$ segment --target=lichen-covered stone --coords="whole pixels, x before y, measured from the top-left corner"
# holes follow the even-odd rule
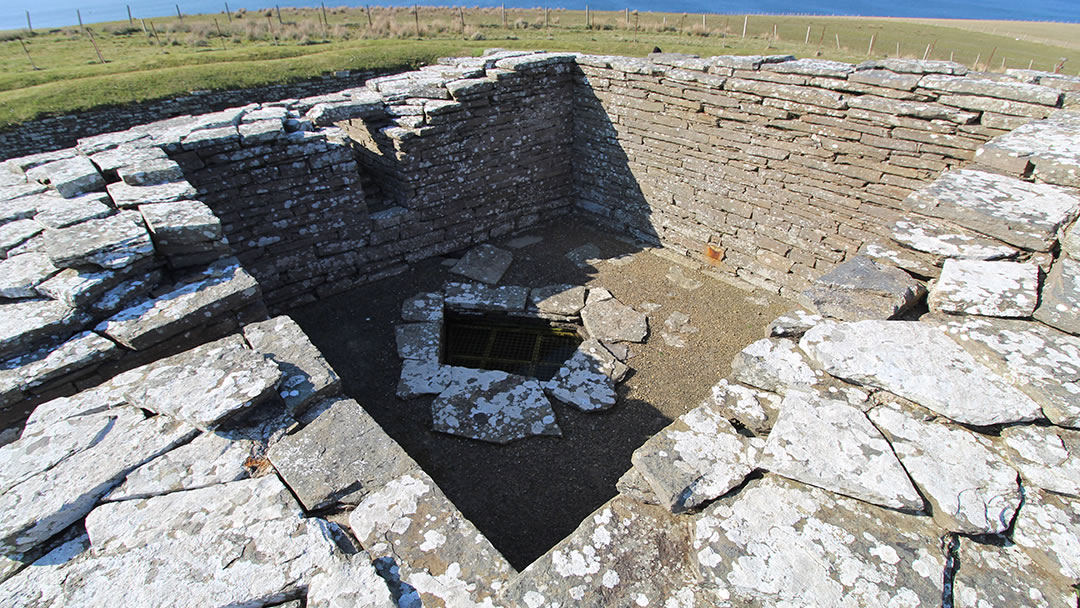
[[[513,260],[513,253],[488,244],[483,244],[469,250],[449,272],[460,275],[478,281],[491,285],[496,284],[509,267]]]
[[[1001,435],[1003,443],[1007,448],[1003,456],[1018,470],[1028,491],[1033,487],[1080,498],[1080,432],[1051,427],[1021,425],[1003,429]]]
[[[528,293],[528,288],[517,286],[490,286],[482,284],[450,282],[445,285],[445,303],[447,307],[465,310],[498,311],[505,312],[521,311],[525,310]]]
[[[104,500],[113,501],[138,499],[212,486],[248,478],[251,472],[244,466],[247,459],[254,454],[255,442],[248,440],[235,440],[216,433],[210,432],[201,434],[185,445],[176,448],[150,461],[129,473],[123,483],[109,493]]]
[[[146,222],[146,226],[154,238],[155,245],[166,254],[172,247],[218,241],[224,237],[220,221],[210,208],[203,203],[196,201],[179,201],[168,203],[162,203],[140,206],[139,210]]]
[[[32,197],[36,212],[33,216],[34,220],[48,228],[63,228],[89,220],[105,217],[112,213],[112,208],[107,204],[108,196],[103,193],[89,193],[70,198],[66,198],[44,194]]]
[[[444,305],[444,295],[440,292],[427,292],[418,294],[404,301],[402,305],[402,317],[404,321],[419,322],[439,322],[443,321]]]
[[[1070,582],[1038,566],[1025,551],[1015,545],[998,542],[984,542],[966,537],[960,537],[957,555],[958,568],[954,577],[952,598],[954,608],[982,608],[986,606],[1029,606],[1033,608],[1050,608],[1056,606],[1070,606],[1077,601],[1075,590],[1070,588]]]
[[[351,555],[338,555],[324,565],[311,577],[306,597],[306,608],[399,608],[390,593],[385,581],[381,578],[372,564],[370,556],[365,550]]]
[[[1020,126],[1009,133],[989,141],[976,151],[976,157],[979,162],[1007,171],[1015,171],[1019,160],[1023,171],[1030,164],[1034,166],[1034,173],[1040,180],[1050,184],[1069,186],[1080,186],[1080,112],[1060,110],[1053,113],[1046,119]]]
[[[540,312],[567,316],[576,315],[585,306],[586,288],[582,286],[577,286],[566,284],[561,284],[531,289],[530,295],[530,304]]]
[[[438,360],[404,359],[402,363],[402,369],[396,391],[398,398],[407,399],[423,395],[436,395],[444,391],[450,383],[452,375],[452,367],[441,364]]]
[[[442,328],[441,323],[429,322],[431,323],[409,323],[395,326],[395,334],[398,356],[403,359],[409,359],[434,362],[438,362],[441,354],[441,340]]]
[[[90,264],[107,269],[123,268],[143,258],[153,255],[154,248],[146,228],[123,213],[112,216],[91,220],[62,229],[50,230],[45,233],[45,249],[54,265],[62,268],[82,266]]]
[[[583,343],[551,379],[542,385],[549,395],[582,411],[588,412],[609,409],[615,405],[616,397],[613,378],[609,375],[611,369],[605,369],[605,364],[614,364],[609,360],[605,360],[601,354],[610,354],[595,340]]]
[[[766,391],[783,392],[791,388],[807,388],[819,382],[818,376],[810,365],[803,352],[798,349],[795,342],[782,338],[767,338],[753,342],[737,354],[731,364],[733,379],[743,383]]]
[[[72,198],[86,192],[102,189],[105,185],[105,181],[94,165],[86,157],[78,156],[56,161],[41,166],[40,169],[49,181],[50,186],[65,198]]]
[[[584,327],[591,337],[602,341],[619,342],[643,342],[648,334],[648,323],[646,315],[627,306],[612,298],[587,303],[580,313]]]
[[[56,346],[45,346],[22,354],[0,363],[0,395],[10,394],[23,389],[32,389],[63,377],[74,379],[80,372],[119,355],[119,348],[114,342],[91,332],[83,332]]]
[[[38,296],[37,286],[59,272],[47,255],[37,252],[31,252],[11,256],[4,260],[0,261],[0,297],[12,299],[25,298],[30,298]]]
[[[20,219],[0,225],[0,257],[7,257],[8,253],[42,232],[43,228],[40,224],[31,219]]]
[[[1039,305],[1033,314],[1034,318],[1055,328],[1080,336],[1080,262],[1067,256],[1061,256],[1054,264],[1043,286]]]
[[[1038,489],[1031,489],[1025,495],[1025,501],[1017,518],[1012,536],[1014,542],[1025,550],[1030,557],[1048,571],[1074,582],[1080,578],[1080,500],[1074,497],[1066,497]]]
[[[186,181],[178,181],[146,186],[133,186],[123,182],[112,183],[106,188],[115,205],[121,209],[137,207],[143,205],[172,202],[191,199],[196,195],[196,189]]]
[[[778,317],[772,321],[766,329],[766,338],[798,338],[811,328],[825,319],[820,315],[799,309],[795,309]]]
[[[280,316],[266,321],[245,326],[243,330],[244,337],[254,350],[268,356],[281,370],[282,378],[277,390],[290,414],[299,414],[316,402],[339,393],[341,389],[341,380],[333,369],[299,326],[288,316]]]
[[[140,160],[119,168],[117,173],[124,183],[133,186],[144,186],[184,180],[183,172],[179,164],[172,160],[157,158],[156,159]]]
[[[926,292],[925,287],[903,270],[878,264],[864,256],[855,256],[821,277],[800,295],[800,301],[824,316],[847,321],[857,321],[869,319],[888,319],[899,315],[917,303]]]
[[[86,314],[64,303],[53,300],[31,299],[6,303],[0,302],[0,359],[5,359],[24,352],[42,342],[72,334],[83,326],[88,320]]]
[[[952,258],[982,260],[1008,259],[1016,256],[1018,252],[1015,248],[966,229],[942,221],[928,218],[898,220],[890,226],[890,235],[893,240],[907,247],[943,258]]]
[[[453,367],[450,385],[432,402],[432,418],[434,430],[464,437],[501,444],[535,435],[562,435],[553,410],[539,381],[498,371]]]
[[[722,379],[712,387],[704,402],[723,412],[728,419],[737,421],[744,427],[757,435],[767,435],[778,415],[781,397],[777,394],[730,382],[726,379]]]
[[[927,298],[931,311],[1000,317],[1029,317],[1035,309],[1038,299],[1039,268],[1035,264],[1000,261],[961,260],[950,259],[945,261],[941,274]]]

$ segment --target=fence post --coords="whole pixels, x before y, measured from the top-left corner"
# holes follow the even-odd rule
[[[804,41],[804,45],[808,45],[810,35],[811,31],[811,26],[808,26],[805,39]]]
[[[835,36],[836,43],[836,47],[838,51],[841,49],[840,44],[838,33],[836,33]]]
[[[589,5],[585,5],[585,13],[586,29],[591,29],[590,14]]]
[[[231,16],[231,12],[227,2],[224,3],[225,7],[225,10],[227,17],[229,23],[231,24],[232,20]]]
[[[29,34],[33,35],[33,31],[32,27],[30,14],[28,10],[26,12],[27,25]]]
[[[181,12],[180,8],[178,4],[175,4],[176,9],[181,26],[183,23],[183,16]]]
[[[417,37],[421,39],[421,33],[419,21],[419,9],[418,5],[414,5],[414,17]]]
[[[77,16],[80,28],[80,32],[81,31],[85,32],[85,27],[81,18],[81,12],[78,8],[77,11]]]
[[[36,71],[40,69],[36,65],[33,60],[24,42],[20,36],[19,41],[23,50],[27,57],[31,65],[33,70]]]
[[[742,38],[746,37],[747,26],[748,22],[748,15],[744,15],[744,22],[742,30]]]
[[[459,18],[461,27],[461,31],[464,36],[465,32],[465,22],[463,12],[463,8],[460,6],[458,7],[459,11]]]
[[[877,33],[872,33],[867,54],[868,57],[872,55],[876,34]]]
[[[128,17],[129,17],[129,26],[133,26],[133,17],[131,11],[130,5],[126,5]]]

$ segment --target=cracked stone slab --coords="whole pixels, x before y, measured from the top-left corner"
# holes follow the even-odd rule
[[[661,505],[676,513],[685,512],[724,494],[741,483],[756,466],[764,440],[743,438],[720,412],[709,404],[703,404],[676,419],[673,423],[649,439],[631,455],[631,462],[644,478]]]
[[[1043,416],[1038,404],[977,360],[938,329],[919,322],[871,321],[817,325],[805,334],[798,345],[825,371],[833,376],[865,386],[884,389],[958,422],[979,426],[1036,420]]]
[[[1040,304],[1033,314],[1034,318],[1055,328],[1080,336],[1080,261],[1066,256],[1061,256],[1054,264],[1042,288]]]
[[[1080,222],[1074,222],[1072,226],[1066,231],[1064,236],[1061,240],[1061,254],[1075,259],[1080,258]]]
[[[39,343],[74,333],[89,320],[86,314],[64,303],[53,300],[34,299],[16,301],[8,303],[0,302],[0,359],[5,359],[25,352]]]
[[[153,255],[154,248],[146,228],[123,213],[112,216],[91,220],[67,228],[45,231],[45,249],[53,264],[61,268],[81,266],[89,264],[109,269],[123,268],[143,258]]]
[[[7,257],[8,253],[42,232],[43,228],[39,223],[31,219],[21,219],[0,225],[0,257]]]
[[[214,433],[202,433],[190,442],[174,449],[150,461],[129,473],[123,483],[106,495],[105,500],[114,501],[140,499],[182,491],[208,487],[249,478],[251,473],[244,465],[248,457],[255,454],[256,442],[248,440],[236,440]]]
[[[543,384],[543,388],[551,397],[585,412],[601,411],[613,407],[616,402],[615,383],[612,378],[614,367],[614,358],[597,340],[593,339],[582,343],[551,379]]]
[[[94,328],[133,350],[142,350],[186,330],[206,324],[226,312],[239,309],[261,297],[259,287],[255,280],[243,269],[235,258],[227,258],[213,263],[204,270],[175,285],[173,289],[157,296],[142,301],[114,315]]]
[[[971,260],[994,260],[1015,258],[1018,253],[1016,248],[969,230],[941,221],[929,218],[909,218],[895,221],[890,227],[890,236],[895,242],[914,250],[938,256],[938,266],[946,258],[953,258]]]
[[[421,292],[404,301],[402,305],[402,319],[406,321],[419,322],[442,322],[444,315],[444,296],[442,292]]]
[[[107,195],[103,193],[89,193],[70,198],[64,198],[48,193],[32,197],[36,212],[32,218],[47,228],[63,228],[93,219],[103,218],[111,214],[114,210],[107,204],[109,200]]]
[[[30,252],[8,257],[0,262],[0,297],[12,299],[37,297],[39,295],[36,287],[56,274],[61,270],[54,266],[48,256],[39,252]]]
[[[586,287],[567,284],[559,284],[531,289],[529,301],[531,306],[542,313],[546,313],[567,316],[577,315],[585,305]]]
[[[579,606],[593,608],[609,606],[672,606],[699,608],[711,605],[724,605],[719,597],[705,597],[705,590],[698,589],[689,531],[684,521],[661,507],[646,505],[626,497],[616,497],[589,516],[572,533],[510,581],[501,598],[509,605],[553,608],[557,606]]]
[[[966,317],[932,314],[923,316],[920,320],[943,330],[961,346],[994,372],[1006,379],[1040,405],[1044,414],[1054,423],[1063,426],[1080,427],[1080,338],[1053,329],[1036,322],[1002,319]]]
[[[625,344],[605,344],[591,338],[583,341],[578,347],[576,351],[584,353],[596,361],[599,371],[608,377],[615,383],[621,382],[629,371],[629,367],[623,362],[630,353]]]
[[[1050,608],[1056,606],[1070,606],[1076,603],[1076,593],[1071,583],[1042,568],[1024,551],[1015,545],[983,543],[961,536],[957,556],[959,564],[953,583],[953,607],[958,608],[981,608],[987,606],[1029,606],[1033,608]]]
[[[433,430],[483,441],[502,444],[534,435],[561,435],[554,412],[539,381],[498,371],[453,367],[450,385],[432,402]]]
[[[766,338],[798,338],[811,328],[825,320],[823,316],[800,309],[795,309],[774,319],[766,329]]]
[[[191,199],[196,196],[197,191],[188,181],[178,181],[147,186],[133,186],[123,182],[119,182],[108,185],[107,191],[117,207],[122,209],[133,208],[143,205],[173,202]]]
[[[726,418],[736,421],[756,435],[768,435],[778,415],[782,398],[777,394],[731,382],[726,379],[722,379],[710,389],[709,394],[703,402],[722,412]]]
[[[1049,251],[1057,241],[1058,233],[1080,214],[1080,200],[1060,188],[1051,185],[1030,183],[1011,177],[968,169],[947,171],[932,183],[909,195],[902,205],[912,211],[950,221],[1015,246],[1038,251]]]
[[[16,198],[12,200],[3,200],[3,189],[0,187],[0,225],[19,220],[23,220],[32,219],[38,212],[38,197],[34,196],[27,196]],[[58,200],[67,200],[61,198]]]
[[[513,253],[488,244],[482,244],[468,251],[455,266],[450,269],[451,273],[461,275],[473,280],[479,281],[491,285],[496,285],[513,261]]]
[[[590,301],[580,312],[583,324],[590,337],[607,342],[643,342],[648,334],[648,323],[646,314],[636,311],[632,308],[623,304],[616,299],[612,298],[598,301]]]
[[[1014,542],[1025,550],[1030,557],[1048,571],[1059,575],[1074,582],[1080,578],[1080,514],[1080,499],[1061,496],[1037,489],[1026,492],[1025,502],[1017,519],[1012,535]]]
[[[998,455],[990,440],[961,428],[916,419],[896,409],[880,407],[869,412],[869,417],[886,436],[907,472],[932,505],[933,518],[942,528],[965,534],[1000,534],[1008,529],[1022,500],[1017,471]]]
[[[36,290],[42,295],[52,299],[60,301],[70,306],[85,308],[109,289],[120,281],[121,275],[113,271],[101,269],[78,269],[68,268],[63,269],[52,277],[36,286]]]
[[[1025,172],[1028,166],[1033,165],[1035,176],[1046,183],[1076,187],[1080,185],[1080,113],[1064,110],[1053,113],[1046,119],[1029,123],[984,144],[976,152],[976,159],[981,163],[1006,171]]]
[[[94,165],[88,158],[81,156],[73,157],[48,163],[39,167],[52,187],[62,196],[66,198],[71,198],[90,191],[100,190],[105,187],[105,181]]]
[[[849,321],[892,318],[906,311],[918,302],[926,292],[925,287],[903,270],[879,264],[864,256],[855,256],[819,278],[799,296],[800,303],[824,316]]]
[[[248,325],[243,328],[244,337],[253,350],[268,356],[282,371],[282,379],[278,387],[278,394],[286,404],[286,411],[291,415],[301,413],[313,404],[341,392],[341,379],[304,332],[290,317],[282,315],[266,321]]]
[[[402,368],[395,394],[402,399],[408,399],[423,395],[436,395],[444,391],[450,383],[452,376],[452,370],[451,366],[442,365],[436,360],[403,359]]]
[[[178,201],[178,202],[143,205],[138,208],[158,248],[167,254],[172,249],[181,246],[220,241],[224,236],[220,221],[210,208],[200,201]]]
[[[704,584],[724,589],[734,604],[813,607],[903,605],[940,605],[942,595],[941,582],[945,564],[939,545],[940,530],[928,518],[909,515],[847,498],[772,475],[751,482],[737,494],[714,502],[693,523],[693,553],[699,565]]]
[[[394,600],[386,583],[380,576],[373,565],[371,557],[365,550],[351,555],[339,555],[323,566],[311,577],[304,605],[308,608],[401,608]],[[300,608],[299,601],[296,608]]]
[[[0,364],[0,395],[9,394],[26,389],[32,389],[62,377],[69,376],[75,380],[75,374],[81,370],[88,370],[98,364],[120,355],[120,349],[115,343],[92,332],[82,332],[58,346],[48,346],[24,353]]]
[[[887,242],[880,240],[865,242],[858,250],[859,255],[868,257],[878,263],[888,266],[893,266],[903,269],[916,276],[926,278],[938,277],[940,270],[936,257],[901,246],[891,240]]]
[[[765,338],[750,344],[735,356],[731,365],[733,379],[748,385],[774,393],[783,392],[791,388],[807,388],[818,383],[819,379],[804,353],[799,350],[795,342],[784,338]]]
[[[111,148],[90,154],[89,159],[104,173],[113,173],[124,167],[136,162],[147,161],[157,159],[168,159],[167,153],[157,146],[137,147],[126,143]]]
[[[592,243],[587,243],[566,253],[565,257],[569,260],[576,266],[580,268],[584,268],[592,265],[600,259],[602,255],[599,247]]]
[[[132,405],[186,422],[202,430],[213,429],[228,418],[258,404],[274,393],[282,373],[274,362],[262,354],[248,349],[239,335],[233,335],[148,364],[116,376],[111,382],[114,386],[123,387],[124,395]]]
[[[885,439],[860,410],[840,401],[823,398],[815,393],[792,391],[785,396],[780,406],[780,413],[769,435],[759,462],[760,467],[791,479],[881,506],[901,510],[922,511],[924,503]]]
[[[376,559],[389,557],[398,562],[400,580],[415,588],[424,606],[492,606],[497,594],[516,573],[510,565],[470,521],[463,516],[429,477],[418,469],[390,481],[366,497],[349,515],[349,526],[362,546]]]
[[[160,416],[148,419],[135,408],[122,408],[61,421],[22,435],[19,440],[0,448],[0,462],[4,462],[0,484],[5,488],[0,498],[0,551],[9,554],[24,552],[43,542],[89,513],[102,495],[122,481],[128,472],[190,438],[195,432],[191,426]]]
[[[269,449],[268,458],[308,511],[339,504],[356,505],[398,477],[418,470],[418,465],[390,438],[367,412],[355,400],[342,398],[335,400],[316,418],[301,430],[283,438]]]
[[[1018,469],[1027,489],[1034,487],[1069,496],[1080,498],[1080,432],[1051,427],[1022,425],[1003,429],[1001,435],[1003,442],[1007,449],[1004,453],[1005,459]]]
[[[179,164],[174,161],[164,158],[153,158],[155,159],[138,160],[128,165],[118,168],[117,172],[118,176],[125,183],[132,186],[146,186],[183,180],[184,174]]]
[[[442,327],[441,323],[410,323],[395,326],[395,333],[398,356],[402,359],[408,359],[434,362],[438,362],[440,357]]]
[[[483,284],[450,282],[445,285],[445,305],[451,309],[510,312],[524,311],[529,292],[528,288],[519,286],[489,286]]]
[[[931,311],[997,317],[1030,317],[1038,301],[1039,268],[1035,264],[1000,261],[962,260],[950,259],[945,261],[941,274],[928,296],[928,304]]]

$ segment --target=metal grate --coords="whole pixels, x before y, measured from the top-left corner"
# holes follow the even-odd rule
[[[496,370],[536,378],[543,381],[551,379],[572,355],[582,340],[574,330],[525,321],[519,322],[471,318],[458,319],[446,318],[444,363],[449,365]]]

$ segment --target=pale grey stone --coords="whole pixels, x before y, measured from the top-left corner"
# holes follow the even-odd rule
[[[37,214],[39,200],[37,196],[24,196],[10,200],[0,200],[0,226],[1,225],[18,220],[31,219]],[[3,188],[0,188],[0,199],[2,199]]]
[[[69,158],[48,163],[40,167],[51,187],[55,189],[60,195],[66,198],[72,198],[83,193],[103,189],[105,182],[95,166],[86,157],[75,156]]]
[[[112,213],[112,208],[107,204],[108,196],[103,193],[89,193],[70,198],[65,198],[44,194],[33,197],[36,211],[33,219],[47,228],[63,228],[89,220],[105,217]]]
[[[605,344],[591,338],[580,343],[576,350],[586,355],[595,361],[596,369],[608,377],[615,383],[621,382],[629,371],[629,367],[623,362],[627,357],[629,353],[625,343],[617,344]]]
[[[423,395],[436,395],[444,391],[450,383],[452,375],[452,367],[440,364],[437,360],[403,359],[402,364],[402,370],[396,390],[396,394],[399,398],[408,399]]]
[[[1007,380],[1042,406],[1043,413],[1054,423],[1065,426],[1080,427],[1080,338],[1053,329],[1039,323],[1015,320],[939,315],[926,315],[920,319],[944,331],[980,362]]]
[[[937,266],[946,258],[953,258],[979,260],[993,260],[1014,258],[1018,253],[1017,249],[996,240],[945,222],[928,218],[898,220],[890,226],[891,238],[904,246],[939,257]]]
[[[803,353],[799,351],[795,342],[782,338],[765,338],[752,343],[737,354],[733,360],[731,366],[733,379],[748,385],[772,392],[784,392],[791,388],[807,388],[819,382],[819,378]]]
[[[584,268],[592,265],[601,258],[601,251],[594,243],[587,243],[566,253],[565,257],[571,261],[576,266]]]
[[[542,385],[544,389],[551,397],[585,412],[607,410],[616,404],[616,396],[613,379],[614,357],[594,339],[582,344],[551,379]]]
[[[427,475],[418,469],[390,481],[367,496],[349,516],[349,526],[360,543],[375,558],[391,557],[398,563],[400,580],[414,587],[425,606],[492,606],[496,595],[516,572],[483,535],[461,514]]]
[[[945,261],[941,274],[927,298],[931,311],[998,317],[1030,317],[1035,309],[1038,299],[1039,268],[1035,264],[1001,261],[963,260],[950,259]]]
[[[649,505],[659,505],[659,500],[644,475],[636,467],[632,467],[618,479],[616,483],[616,491],[620,494],[641,503]]]
[[[902,270],[878,264],[865,256],[855,256],[817,279],[814,284],[799,295],[800,302],[824,316],[849,321],[892,318],[901,314],[916,304],[926,293],[925,286]]]
[[[756,435],[767,435],[771,429],[779,412],[781,397],[773,393],[756,389],[722,379],[710,389],[709,395],[705,398],[704,403],[723,412],[728,419],[734,420]]]
[[[4,491],[0,497],[0,550],[7,554],[23,552],[43,542],[86,515],[102,495],[121,481],[129,471],[190,438],[195,430],[187,425],[161,416],[148,419],[135,408],[124,408],[54,423],[31,434],[24,433],[20,439],[0,449]]]
[[[780,413],[769,435],[759,462],[760,467],[789,478],[884,507],[921,511],[925,505],[886,440],[874,427],[862,412],[844,402],[824,398],[812,392],[790,391],[780,405]]]
[[[226,126],[211,128],[203,128],[195,130],[180,139],[180,145],[183,150],[188,151],[214,147],[235,146],[240,139],[239,131],[234,123]]]
[[[77,156],[78,150],[71,148],[62,149],[27,155],[20,157],[7,160],[2,163],[6,169],[15,174],[19,175],[23,174],[28,170],[54,161],[66,159]]]
[[[686,275],[681,267],[672,266],[664,277],[673,285],[678,288],[690,291],[700,288],[704,283]]]
[[[282,371],[282,379],[278,387],[278,394],[285,403],[287,412],[292,415],[301,413],[313,404],[341,392],[341,380],[336,373],[301,328],[290,317],[282,315],[266,321],[245,326],[242,333],[252,349],[268,356]]]
[[[139,206],[139,210],[159,250],[167,254],[177,246],[198,244],[221,240],[224,235],[220,221],[208,206],[198,201],[180,201]]]
[[[1080,222],[1074,222],[1072,226],[1066,231],[1064,236],[1061,240],[1061,251],[1062,255],[1070,257],[1074,259],[1080,258]]]
[[[170,159],[159,159],[140,160],[119,168],[117,172],[119,177],[127,184],[133,186],[143,186],[178,181],[184,179],[183,172],[179,164]]]
[[[133,129],[131,130],[102,134],[78,139],[76,149],[89,157],[98,153],[131,143],[149,137],[146,133]]]
[[[177,181],[147,186],[133,186],[123,182],[119,182],[108,185],[107,189],[116,206],[123,209],[137,207],[141,205],[172,202],[191,199],[196,195],[197,191],[188,181]]]
[[[305,117],[317,126],[321,127],[344,121],[375,116],[384,112],[384,103],[381,97],[375,96],[370,98],[366,98],[319,103],[313,106],[306,112]]]
[[[81,269],[68,268],[62,270],[49,279],[37,285],[36,290],[42,295],[52,299],[60,301],[70,306],[85,307],[119,281],[119,275],[113,271],[101,269],[90,270],[85,268]]]
[[[554,413],[539,381],[509,374],[503,372],[454,367],[450,384],[432,403],[433,428],[437,431],[479,440],[503,444],[533,435],[561,435]]]
[[[570,316],[577,315],[585,305],[586,290],[585,286],[577,286],[566,284],[560,284],[531,289],[530,295],[530,305],[543,313],[547,313]]]
[[[1058,233],[1080,213],[1080,200],[1063,190],[1052,185],[1028,183],[1012,177],[968,169],[959,169],[946,172],[934,182],[911,194],[903,203],[904,207],[918,213],[948,220],[1019,247],[1043,251],[1051,249],[1057,240]]]
[[[236,440],[214,433],[202,433],[187,444],[174,449],[152,460],[129,473],[123,483],[104,497],[106,501],[131,500],[212,486],[248,478],[251,474],[244,465],[248,457],[255,454],[255,442],[248,440]]]
[[[247,348],[240,336],[233,335],[128,371],[112,379],[111,384],[123,389],[126,398],[132,405],[186,422],[202,430],[212,429],[242,410],[256,405],[273,394],[282,375],[277,365],[265,356]]]
[[[1051,106],[1059,106],[1063,95],[1061,91],[1053,88],[1037,85],[995,80],[934,74],[923,77],[919,82],[919,86],[926,89],[937,90],[953,93],[969,94]]]
[[[588,290],[588,295],[586,299],[586,305],[606,300],[609,300],[614,298],[610,291],[604,288],[592,288]]]
[[[461,275],[470,279],[493,285],[497,283],[509,267],[513,260],[513,255],[508,251],[486,244],[482,244],[468,251],[450,271],[451,273]]]
[[[429,322],[431,323],[412,323],[402,324],[395,327],[395,332],[398,356],[403,359],[409,359],[433,362],[438,362],[440,357],[442,327],[441,323]]]
[[[1080,185],[1080,113],[1060,109],[1046,119],[1029,123],[984,144],[976,152],[976,159],[981,163],[1007,171],[1015,171],[1018,163],[1021,170],[1026,170],[1029,164],[1034,165],[1034,175],[1045,183],[1076,187]]]
[[[127,406],[123,393],[107,382],[67,397],[56,398],[37,406],[27,419],[22,435],[42,434],[56,422],[104,412],[111,409]]]
[[[543,237],[536,235],[524,235],[507,241],[504,245],[512,249],[521,249],[539,243],[543,241]]]
[[[1033,314],[1034,318],[1056,328],[1080,336],[1080,261],[1066,256],[1061,256],[1054,264],[1043,286],[1039,305]]]
[[[529,290],[525,287],[515,286],[490,286],[482,284],[450,282],[445,285],[444,293],[446,306],[453,309],[509,312],[525,310]]]
[[[774,319],[766,329],[766,338],[798,338],[811,328],[824,320],[823,316],[800,309],[795,309]]]
[[[1024,549],[1031,558],[1048,571],[1071,581],[1080,580],[1080,502],[1076,498],[1060,496],[1038,489],[1032,489],[1025,494],[1025,502],[1016,521],[1012,536],[1015,543]]]
[[[643,342],[648,334],[648,323],[646,315],[622,304],[617,300],[613,298],[587,303],[580,313],[584,327],[590,336],[599,340],[614,342]]]
[[[895,242],[874,241],[865,243],[858,249],[858,255],[867,257],[882,265],[893,266],[904,269],[916,276],[929,278],[938,276],[940,272],[938,265],[940,261],[933,256],[897,245]]]
[[[444,314],[444,297],[442,292],[422,292],[404,301],[402,305],[402,317],[404,321],[421,322],[442,322]]]
[[[149,235],[144,227],[124,214],[91,220],[62,229],[48,230],[45,234],[45,250],[55,266],[65,268],[91,264],[102,268],[113,269],[123,268],[143,258],[153,255],[154,249]]]
[[[928,121],[937,120],[942,120],[958,124],[970,124],[979,118],[979,113],[967,111],[935,103],[899,100],[871,95],[847,96],[846,103],[853,108],[903,117],[912,117]]]
[[[73,333],[82,327],[88,320],[86,314],[61,302],[53,300],[38,300],[21,300],[8,303],[0,302],[0,359],[5,359],[24,352],[39,343]]]
[[[91,154],[90,159],[102,173],[114,173],[133,163],[154,160],[168,160],[167,152],[156,146],[138,147],[128,144],[123,144],[116,147]]]
[[[1004,428],[1001,435],[1004,444],[1008,449],[1004,454],[1006,458],[1019,472],[1029,493],[1032,487],[1080,498],[1080,432],[1051,427],[1023,425]]]
[[[0,297],[12,299],[23,298],[30,298],[38,296],[37,286],[60,271],[54,266],[47,255],[37,252],[31,252],[11,256],[4,260],[0,261]]]
[[[920,76],[912,74],[898,74],[892,71],[883,69],[863,69],[848,75],[847,79],[851,82],[876,86],[906,91],[911,91],[915,89],[919,82]]]
[[[647,482],[661,505],[676,513],[687,511],[724,494],[741,483],[757,464],[764,441],[741,437],[732,425],[710,404],[702,404],[676,419],[673,423],[649,439],[631,455],[631,462]]]
[[[1039,419],[1042,415],[1039,405],[978,361],[939,330],[920,322],[886,321],[863,321],[818,325],[806,333],[799,345],[826,373],[861,385],[884,389],[961,423],[983,426]]]
[[[334,400],[319,416],[301,430],[282,439],[269,449],[268,458],[307,510],[314,510],[338,504],[355,505],[399,476],[418,470],[418,466],[353,399],[340,398]]]
[[[284,136],[285,132],[284,123],[282,118],[272,118],[274,119],[262,120],[239,125],[238,129],[241,143],[245,146],[251,146],[270,143]],[[251,115],[245,115],[245,120]]]
[[[400,608],[394,601],[385,582],[376,571],[367,552],[363,551],[350,555],[338,555],[321,566],[320,570],[311,577],[306,598],[306,608]]]
[[[1037,565],[1025,551],[1015,545],[1002,543],[984,543],[965,537],[960,537],[957,555],[958,568],[953,581],[953,607],[958,608],[983,608],[989,606],[1024,606],[1034,608],[1049,608],[1057,606],[1071,606],[1077,602],[1075,590],[1070,588],[1072,583],[1052,574]]]
[[[933,506],[932,514],[936,522],[945,529],[966,534],[1000,534],[1008,529],[1022,500],[1017,472],[998,455],[990,441],[964,429],[915,419],[896,409],[880,407],[869,412],[870,419],[889,439],[896,454],[913,480]]]
[[[688,527],[683,520],[660,507],[646,505],[626,497],[616,497],[586,518],[576,530],[511,580],[501,596],[507,605],[543,608],[574,606],[597,608],[608,606],[663,606],[701,608],[711,605],[723,605],[719,597],[705,598],[704,590],[699,589]]]
[[[43,231],[43,227],[37,222],[31,219],[20,219],[0,225],[0,257],[7,257],[8,252],[16,248]]]
[[[856,70],[877,69],[883,69],[898,73],[963,75],[968,73],[968,68],[962,64],[948,61],[889,58],[864,61],[856,66]]]
[[[803,58],[775,63],[767,63],[762,66],[762,70],[784,73],[837,78],[845,78],[855,70],[856,66],[849,63],[810,58]]]
[[[752,481],[738,493],[714,502],[693,523],[693,550],[705,584],[726,590],[726,598],[736,605],[796,606],[830,608],[836,606],[939,605],[942,597],[941,583],[945,562],[939,546],[940,531],[929,519],[882,508],[769,475],[765,479]]]
[[[62,377],[69,377],[73,380],[82,371],[120,355],[120,349],[114,342],[91,332],[83,332],[56,346],[47,346],[21,354],[0,364],[0,393],[8,393],[21,389],[32,389]]]

